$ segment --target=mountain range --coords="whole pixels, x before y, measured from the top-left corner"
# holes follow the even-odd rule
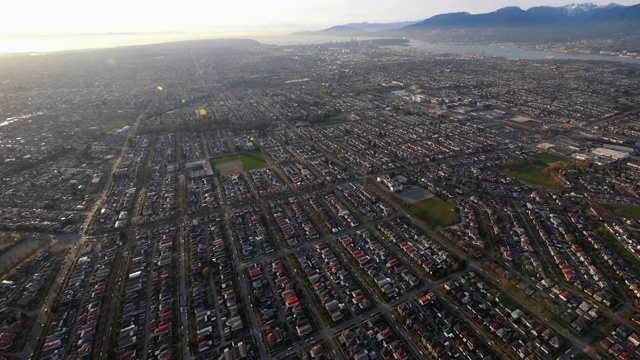
[[[554,7],[544,6],[534,7],[524,10],[516,6],[503,8],[489,13],[473,15],[465,12],[438,15],[404,28],[411,29],[446,26],[479,27],[541,25],[552,25],[583,24],[592,25],[604,22],[636,22],[640,20],[640,5],[628,6],[617,5],[612,3],[606,6],[599,6],[592,4],[573,4],[561,7]]]
[[[341,25],[335,26],[326,30],[372,30],[395,29],[402,28],[408,26],[415,25],[421,21],[403,21],[405,22],[383,23],[370,23],[366,22],[358,23],[352,23]]]
[[[604,6],[587,3],[573,4],[560,7],[542,6],[534,7],[524,10],[516,6],[502,8],[489,13],[473,14],[462,12],[437,15],[420,22],[383,24],[354,23],[336,26],[314,33],[350,36],[410,36],[435,41],[462,41],[471,42],[494,41],[533,42],[556,42],[595,39],[618,39],[631,37],[640,38],[640,5],[625,6],[612,3]]]

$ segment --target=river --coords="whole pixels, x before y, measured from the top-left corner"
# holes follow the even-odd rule
[[[42,115],[45,113],[42,111],[34,113],[32,113],[13,117],[7,118],[4,121],[0,122],[0,127],[5,126],[17,121],[27,119],[34,116]]]
[[[526,60],[541,60],[546,59],[552,55],[553,59],[570,60],[581,60],[590,61],[594,60],[607,61],[613,61],[640,64],[640,59],[632,58],[623,58],[616,56],[609,56],[594,54],[571,54],[555,52],[548,52],[532,50],[526,50],[521,48],[509,46],[487,45],[462,45],[435,43],[431,43],[420,40],[410,40],[410,46],[414,47],[418,50],[436,54],[442,54],[446,53],[459,54],[473,53],[478,54],[484,52],[485,56],[492,57],[504,57],[511,60],[523,59]]]

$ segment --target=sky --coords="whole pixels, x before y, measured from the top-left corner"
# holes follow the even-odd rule
[[[313,30],[353,22],[389,22],[422,20],[438,14],[461,11],[476,13],[489,12],[507,6],[518,6],[524,9],[539,5],[560,6],[570,4],[569,0],[488,0],[480,1],[458,0],[324,0],[182,0],[173,1],[159,0],[119,0],[99,1],[77,0],[19,0],[3,3],[0,15],[0,34],[8,35],[27,34],[41,34],[46,35],[127,32],[221,32],[295,29],[300,30]],[[617,0],[620,5],[633,5],[640,0]],[[590,1],[600,5],[606,5],[611,0],[601,1]]]

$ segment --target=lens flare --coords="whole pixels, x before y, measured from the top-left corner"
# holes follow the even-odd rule
[[[206,109],[202,108],[200,108],[196,110],[196,113],[201,116],[203,116],[207,114],[207,113]]]
[[[157,85],[156,88],[158,91],[163,91],[163,87],[159,85]]]

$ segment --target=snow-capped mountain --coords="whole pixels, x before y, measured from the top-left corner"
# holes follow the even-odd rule
[[[517,6],[505,7],[489,13],[471,15],[467,13],[455,13],[438,15],[413,25],[406,27],[406,29],[415,29],[438,26],[472,27],[513,26],[518,27],[528,25],[553,25],[587,23],[594,24],[604,22],[610,23],[615,22],[634,22],[640,19],[640,5],[624,6],[613,3],[601,7],[592,3],[575,3],[561,7],[539,6],[524,10]]]
[[[573,3],[568,5],[561,7],[568,16],[580,15],[586,13],[591,12],[598,9],[610,9],[620,7],[625,7],[615,3],[611,3],[607,5],[599,5],[592,3]]]
[[[637,38],[640,34],[640,5],[624,6],[613,3],[601,6],[590,3],[574,3],[562,7],[538,6],[524,10],[515,6],[507,7],[488,13],[481,14],[455,13],[437,15],[411,26],[402,29],[414,35],[448,41],[466,41],[471,38],[477,41],[540,42],[568,41],[590,39],[610,39]]]

